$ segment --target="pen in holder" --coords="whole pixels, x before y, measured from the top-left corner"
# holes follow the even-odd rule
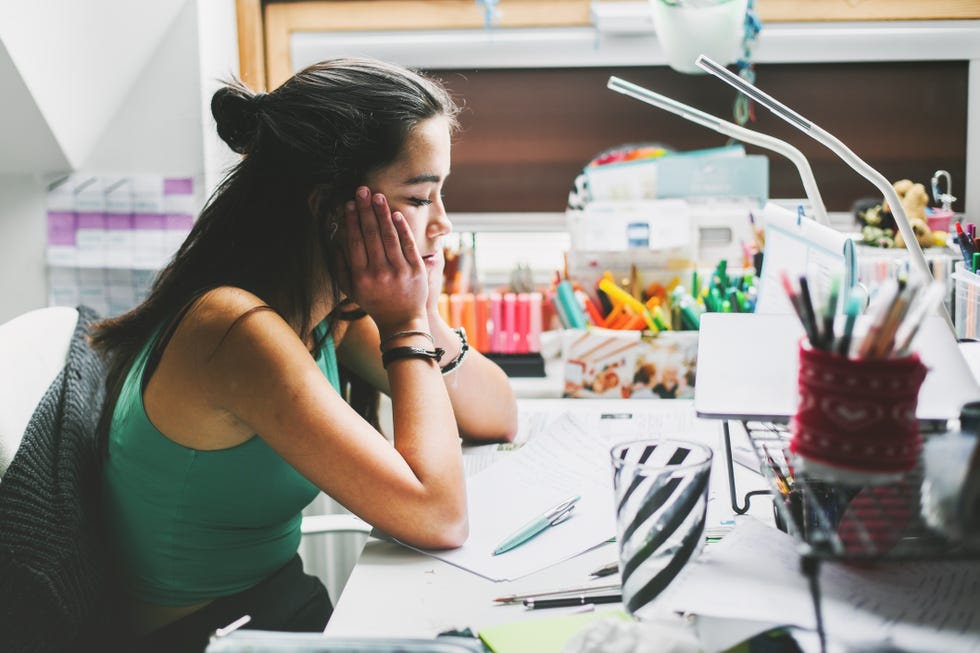
[[[916,353],[897,358],[867,359],[849,358],[812,347],[808,339],[802,337],[799,344],[799,405],[791,423],[791,451],[803,458],[811,472],[819,468],[823,476],[833,476],[842,480],[889,481],[915,466],[922,444],[916,413],[919,390],[927,371]]]

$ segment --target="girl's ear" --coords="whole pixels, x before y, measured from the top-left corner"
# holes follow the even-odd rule
[[[308,200],[308,208],[313,219],[321,223],[327,242],[333,241],[341,225],[342,216],[340,209],[332,208],[330,198],[332,188],[324,183],[315,187],[310,193]]]
[[[315,219],[319,219],[323,217],[321,211],[325,206],[329,193],[330,187],[324,184],[320,184],[313,188],[308,197],[308,206],[310,213]]]

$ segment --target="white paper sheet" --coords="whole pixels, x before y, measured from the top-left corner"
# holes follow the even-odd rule
[[[888,641],[900,650],[943,653],[980,652],[980,561],[899,562],[894,560],[869,569],[828,562],[820,564],[820,583],[825,630],[829,639],[852,644]],[[710,547],[699,560],[691,564],[658,601],[673,610],[712,616],[815,628],[814,610],[806,578],[802,575],[796,542],[788,535],[750,518],[740,518],[735,529],[721,542]]]
[[[674,436],[700,440],[715,447],[718,441],[719,423],[695,419],[692,402],[683,400],[609,403],[583,400],[581,407],[555,406],[556,418],[539,420],[548,425],[519,449],[504,456],[485,469],[468,478],[467,483],[470,535],[465,545],[455,550],[423,552],[495,581],[516,579],[557,563],[605,542],[615,535],[614,504],[609,449],[615,443],[631,439]],[[496,557],[491,553],[510,533],[564,499],[576,495],[581,496],[569,520],[546,530],[528,542]]]

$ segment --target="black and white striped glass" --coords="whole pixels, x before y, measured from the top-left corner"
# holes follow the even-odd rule
[[[614,478],[617,535],[622,583],[623,604],[631,615],[642,618],[645,609],[680,572],[686,563],[697,555],[703,547],[712,450],[704,445],[681,440],[649,439],[623,443],[612,448],[611,455]]]

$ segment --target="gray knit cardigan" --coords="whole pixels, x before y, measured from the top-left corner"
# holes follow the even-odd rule
[[[88,326],[97,318],[93,310],[79,306],[79,317],[64,366],[41,400],[26,429],[22,442],[0,485],[0,649],[8,651],[106,650],[101,643],[108,613],[109,590],[106,543],[101,534],[99,510],[101,464],[95,434],[105,390],[105,369],[100,359],[87,343]]]

